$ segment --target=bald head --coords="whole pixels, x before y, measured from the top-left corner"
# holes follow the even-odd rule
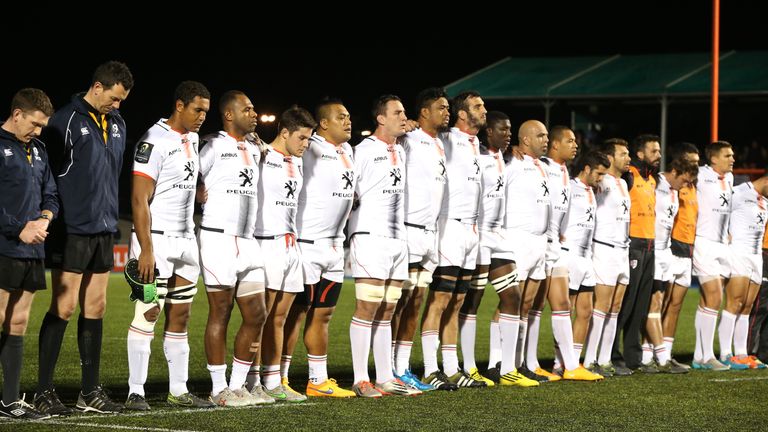
[[[535,120],[528,120],[521,124],[518,133],[520,148],[523,152],[534,158],[538,158],[544,155],[547,151],[548,137],[548,133],[545,125],[539,121]]]

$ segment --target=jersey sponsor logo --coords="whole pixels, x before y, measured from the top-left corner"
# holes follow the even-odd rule
[[[121,136],[120,132],[119,134],[119,129],[117,125],[118,124],[113,124],[111,128],[112,132],[112,137],[115,138],[120,138]]]
[[[177,148],[170,151],[169,152],[167,156],[169,157],[177,153],[180,153],[181,151],[181,149],[179,148]]]
[[[143,142],[138,145],[136,154],[134,158],[136,162],[145,164],[149,161],[154,145],[147,142]]]
[[[476,157],[473,162],[473,164],[476,168],[476,170],[475,175],[479,175],[481,169],[479,163]]]
[[[188,181],[194,177],[195,173],[195,165],[194,161],[189,161],[184,165],[184,170],[187,174],[184,180],[184,181]]]
[[[561,203],[563,205],[567,204],[568,200],[568,194],[566,189],[562,189],[564,190],[561,190],[561,195],[563,199]]]
[[[86,127],[82,127],[81,130],[81,134],[82,136],[89,135],[90,133],[88,128]]]
[[[761,225],[759,226],[765,225],[765,215],[762,213],[758,213],[757,216],[757,225]]]
[[[547,182],[546,181],[542,181],[541,185],[542,189],[542,196],[547,196],[549,195],[549,191]]]
[[[498,176],[497,179],[497,181],[495,191],[498,192],[504,187],[504,180],[502,176]]]
[[[239,174],[239,178],[242,178],[243,180],[242,184],[240,184],[240,187],[245,187],[246,185],[252,187],[253,185],[252,181],[253,179],[253,170],[250,168],[244,168]]]
[[[286,194],[285,199],[289,199],[291,198],[295,199],[295,194],[297,187],[297,181],[295,180],[287,180],[283,188],[287,190]]]
[[[265,164],[266,166],[274,168],[282,168],[282,164],[280,164],[270,161],[266,161]]]
[[[674,207],[675,206],[671,205],[666,208],[667,218],[670,218],[674,217]]]
[[[237,153],[227,152],[223,152],[225,153],[221,153],[220,158],[223,159],[229,159],[238,157],[238,155]]]
[[[353,186],[353,172],[350,170],[346,171],[342,174],[342,179],[344,182],[343,190],[347,190],[352,188]]]
[[[12,156],[13,154],[11,150],[12,149],[4,149],[4,156],[7,157]]]
[[[388,161],[389,159],[389,157],[385,156],[377,156],[379,157],[375,157],[373,161],[375,163],[379,163],[384,161]]]
[[[729,200],[726,196],[725,192],[724,192],[720,194],[719,198],[721,201],[721,207],[725,207],[726,206],[729,204]]]
[[[401,178],[402,176],[400,168],[393,168],[390,172],[389,177],[393,178],[393,180],[392,187],[397,186],[397,184],[401,182]]]
[[[322,154],[321,156],[321,160],[332,160],[334,161],[339,159],[335,156],[327,154]]]
[[[439,174],[444,180],[446,176],[446,173],[445,160],[440,159],[438,162],[440,168],[440,172]]]

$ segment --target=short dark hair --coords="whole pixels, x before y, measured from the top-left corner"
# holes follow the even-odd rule
[[[587,165],[592,169],[595,169],[599,166],[603,166],[609,169],[611,165],[610,161],[604,152],[600,151],[594,151],[594,150],[583,154],[574,164],[572,174],[575,176],[582,172]]]
[[[218,108],[219,106],[219,112],[223,115],[226,110],[228,109],[229,105],[233,103],[238,97],[242,96],[246,96],[244,92],[237,90],[229,90],[222,94],[220,98]]]
[[[564,136],[566,131],[573,131],[569,127],[561,125],[556,125],[549,130],[549,137],[551,142],[555,140],[559,141],[562,140]]]
[[[393,101],[402,101],[398,96],[390,94],[386,94],[379,97],[375,100],[372,109],[372,114],[375,126],[379,124],[377,119],[378,115],[386,115],[386,106],[388,102]]]
[[[727,148],[732,148],[732,146],[729,142],[725,141],[716,141],[711,143],[706,146],[705,151],[706,158],[708,163],[711,163],[712,158],[717,154],[719,154],[722,149]]]
[[[418,93],[416,100],[416,105],[414,106],[415,116],[418,118],[420,115],[421,109],[428,108],[435,101],[440,98],[444,98],[448,99],[447,95],[444,89],[440,87],[432,87],[423,90]]]
[[[196,96],[205,99],[211,99],[210,93],[206,87],[202,83],[195,81],[183,81],[176,87],[174,94],[174,101],[181,101],[185,106],[192,102]]]
[[[458,119],[458,115],[459,111],[463,111],[468,112],[469,108],[468,99],[471,98],[480,97],[480,94],[476,91],[472,90],[468,90],[460,93],[453,98],[450,103],[451,107],[451,112],[455,119]]]
[[[646,144],[650,142],[660,142],[660,138],[658,135],[648,134],[640,134],[633,140],[631,150],[632,157],[635,157],[636,153],[640,151],[644,151]]]
[[[688,142],[683,142],[676,144],[673,148],[672,155],[672,159],[681,159],[687,154],[699,154],[699,151],[696,145]]]
[[[14,110],[19,109],[25,113],[31,113],[36,111],[40,111],[48,117],[54,114],[54,110],[52,104],[46,93],[39,89],[33,88],[24,88],[20,90],[13,96],[11,104],[11,114]]]
[[[311,114],[305,109],[295,105],[283,112],[280,116],[278,124],[278,132],[286,128],[290,134],[302,128],[307,128],[314,129],[317,125]]]
[[[503,121],[510,120],[508,116],[504,113],[499,111],[489,111],[486,115],[486,128],[492,128],[496,126],[496,124],[503,122]]]
[[[343,101],[338,98],[328,97],[324,97],[320,102],[315,109],[315,120],[318,124],[321,120],[330,118],[330,107],[333,105],[344,105]]]
[[[604,140],[600,147],[600,151],[605,155],[613,157],[615,155],[615,151],[616,146],[623,146],[629,148],[629,144],[626,140],[619,138],[611,138]]]
[[[98,66],[95,71],[92,78],[91,87],[97,82],[99,82],[106,88],[110,88],[115,85],[120,83],[127,90],[131,90],[134,84],[133,77],[127,65],[118,61],[109,61]]]
[[[699,169],[697,164],[687,160],[683,158],[674,158],[670,163],[667,169],[669,171],[673,170],[679,175],[686,174],[690,174],[694,178],[698,175]]]

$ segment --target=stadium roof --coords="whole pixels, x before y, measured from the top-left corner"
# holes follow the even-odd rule
[[[446,90],[452,96],[464,90],[477,90],[485,99],[536,100],[619,98],[683,97],[706,96],[711,92],[711,55],[706,53],[683,53],[676,54],[623,55],[582,57],[506,58],[447,85]],[[733,95],[768,95],[768,51],[729,51],[720,56],[720,94],[724,96]]]

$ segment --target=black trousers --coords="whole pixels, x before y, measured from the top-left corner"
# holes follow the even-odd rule
[[[768,363],[768,250],[763,248],[763,277],[761,287],[750,314],[748,340],[748,350],[749,354],[755,355],[763,362]]]
[[[625,292],[621,309],[618,317],[617,332],[612,349],[612,359],[614,363],[624,361],[627,367],[635,369],[642,365],[642,351],[641,342],[644,331],[650,303],[654,277],[654,251],[653,240],[635,242],[633,239],[629,249],[630,276],[628,285]],[[622,335],[623,351],[620,351],[620,335]]]

